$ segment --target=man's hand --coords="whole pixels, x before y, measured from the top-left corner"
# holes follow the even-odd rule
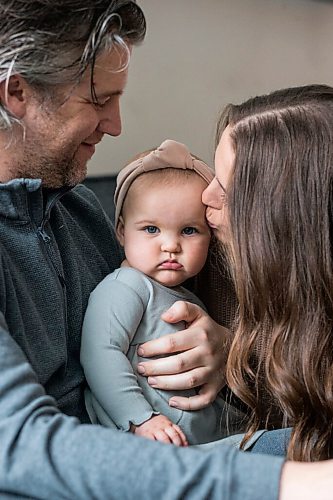
[[[185,410],[196,410],[206,407],[214,401],[218,393],[225,384],[225,366],[230,344],[230,332],[212,320],[199,306],[186,302],[178,301],[167,311],[162,316],[163,320],[170,323],[185,321],[189,328],[184,330],[164,336],[141,345],[137,353],[144,358],[153,356],[175,354],[154,360],[139,363],[138,370],[140,374],[148,377],[148,382],[152,387],[167,390],[181,390],[200,387],[197,395],[188,398],[175,396],[169,400],[170,406]]]
[[[177,446],[188,446],[188,443],[186,437],[178,425],[174,424],[166,417],[162,415],[158,415],[152,417],[147,421],[140,425],[136,426],[132,425],[131,430],[134,434],[150,439],[159,441],[165,443],[169,444],[173,444]]]

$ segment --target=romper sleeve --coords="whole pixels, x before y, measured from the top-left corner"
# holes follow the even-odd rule
[[[157,414],[144,397],[131,364],[126,355],[132,340],[140,323],[145,310],[145,299],[132,287],[118,279],[113,279],[109,275],[96,288],[91,294],[83,323],[81,353],[81,361],[90,390],[93,409],[99,422],[111,428],[114,424],[123,431],[128,431],[132,423],[138,425],[149,419],[153,414]]]

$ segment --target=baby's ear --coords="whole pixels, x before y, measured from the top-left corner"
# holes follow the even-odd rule
[[[117,223],[116,232],[117,238],[121,246],[124,246],[124,221],[122,216],[120,216]]]

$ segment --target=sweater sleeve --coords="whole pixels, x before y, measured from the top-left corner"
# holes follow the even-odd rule
[[[279,479],[283,460],[278,458],[256,455],[248,455],[228,447],[221,447],[211,452],[176,447],[147,440],[99,426],[80,424],[76,418],[65,416],[56,408],[54,400],[46,395],[35,374],[21,350],[8,333],[4,319],[0,314],[0,492],[1,499],[9,496],[38,498],[115,500],[133,498],[133,493],[138,498],[152,499],[157,498],[209,498],[213,500],[277,500]]]
[[[138,383],[137,377],[129,360],[126,355],[140,323],[146,307],[143,297],[138,294],[136,290],[121,281],[108,276],[101,282],[91,294],[83,323],[81,346],[81,362],[92,396],[90,400],[99,422],[107,426],[115,426],[124,431],[129,431],[131,423],[138,425],[149,419],[153,414],[157,414],[146,400]]]

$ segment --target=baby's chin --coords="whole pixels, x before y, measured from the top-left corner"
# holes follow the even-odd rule
[[[152,273],[150,276],[153,280],[166,287],[171,288],[181,285],[188,279],[188,277],[180,276],[180,272],[176,271],[161,271],[163,272],[156,273]]]

